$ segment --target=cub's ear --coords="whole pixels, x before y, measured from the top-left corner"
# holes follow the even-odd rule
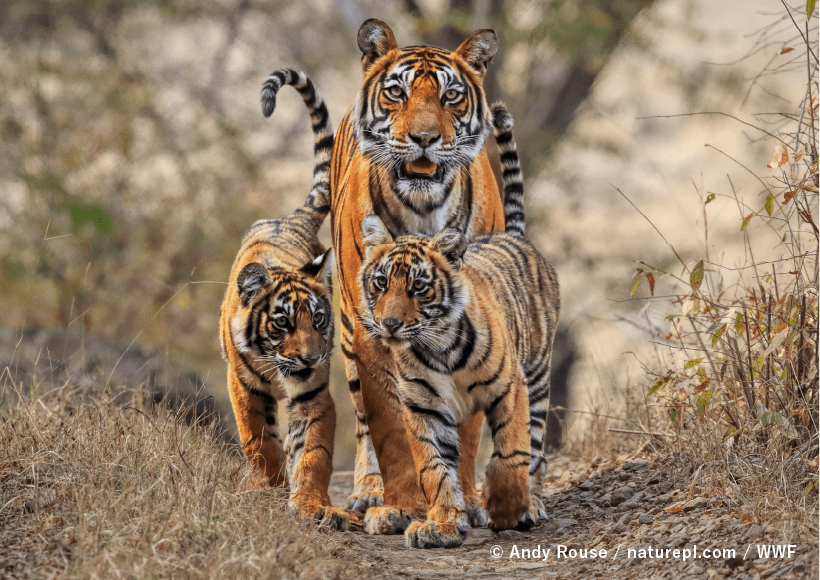
[[[498,50],[498,41],[495,31],[490,29],[483,29],[475,32],[459,46],[455,53],[465,60],[479,75],[482,79],[486,71],[489,63]]]
[[[261,264],[257,262],[251,262],[244,267],[237,276],[237,285],[240,298],[242,305],[246,307],[257,292],[271,284],[272,280],[266,268]]]
[[[300,271],[309,276],[315,279],[320,283],[326,286],[330,286],[331,282],[332,258],[331,249],[327,249],[325,252],[318,256],[313,260],[302,267]]]
[[[362,61],[363,71],[366,73],[371,66],[380,58],[392,50],[397,48],[397,44],[392,31],[386,23],[376,19],[368,19],[361,26],[358,32],[357,41],[362,54]]]
[[[363,220],[362,229],[363,240],[365,244],[367,254],[374,246],[393,243],[393,238],[380,218],[374,215],[369,215]]]
[[[459,267],[467,247],[467,240],[463,233],[453,228],[445,228],[437,233],[431,240],[431,247],[445,256],[449,262]]]

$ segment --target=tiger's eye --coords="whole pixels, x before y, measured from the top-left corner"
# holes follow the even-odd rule
[[[413,283],[413,289],[418,291],[422,291],[423,290],[427,287],[427,283],[424,281],[420,279],[416,279]]]
[[[319,326],[324,322],[324,313],[322,312],[316,312],[313,316],[313,321],[314,325]]]
[[[444,94],[445,98],[450,101],[455,101],[461,95],[458,91],[454,89],[449,89],[451,90],[447,90]]]
[[[379,274],[374,277],[373,282],[374,286],[379,290],[383,290],[386,286],[387,282],[386,276]]]
[[[393,86],[386,89],[387,95],[394,99],[400,99],[405,94],[402,88],[398,86]]]

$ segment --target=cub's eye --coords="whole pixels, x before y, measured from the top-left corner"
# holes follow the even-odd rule
[[[417,292],[423,292],[428,286],[427,282],[423,280],[419,279],[415,279],[412,285],[413,290]]]
[[[316,327],[321,326],[324,322],[325,318],[325,314],[320,311],[313,314],[313,323]]]
[[[390,98],[394,100],[399,100],[403,98],[404,92],[402,88],[398,86],[394,85],[384,90]]]
[[[281,314],[274,316],[272,320],[268,322],[268,330],[272,332],[277,331],[287,330],[289,323],[287,316]]]
[[[452,103],[457,102],[461,99],[461,94],[458,90],[452,89],[448,89],[444,94],[445,100],[446,100]]]
[[[386,288],[387,282],[387,278],[382,274],[377,274],[373,279],[373,285],[377,290],[382,291]]]

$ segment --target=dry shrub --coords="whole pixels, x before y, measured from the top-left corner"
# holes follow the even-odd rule
[[[722,475],[722,484],[711,491],[720,493],[747,520],[804,524],[816,533],[818,506],[818,378],[817,359],[818,283],[818,168],[817,42],[813,39],[802,62],[807,71],[806,97],[798,110],[782,117],[787,124],[772,132],[757,128],[774,142],[774,154],[767,167],[777,170],[772,177],[759,177],[762,204],[753,209],[739,199],[729,178],[726,194],[702,192],[704,208],[722,194],[736,202],[748,262],[743,267],[729,268],[705,258],[693,264],[681,262],[684,271],[679,276],[658,270],[638,271],[640,283],[644,278],[654,287],[654,274],[664,274],[674,280],[670,306],[679,312],[668,316],[668,333],[657,338],[670,349],[669,366],[663,372],[654,372],[646,392],[658,414],[656,427],[676,434],[667,440],[667,450],[679,451],[698,466],[708,466],[707,472]],[[755,252],[776,247],[785,258],[756,262]]]
[[[183,420],[186,410],[141,409],[142,394],[135,393],[132,405],[117,404],[112,396],[102,393],[92,394],[69,386],[42,394],[24,394],[8,379],[0,389],[0,578],[64,577],[79,578],[347,578],[350,565],[333,557],[340,546],[339,539],[288,513],[284,491],[254,489],[252,475],[243,457],[220,439],[216,426],[191,426]]]

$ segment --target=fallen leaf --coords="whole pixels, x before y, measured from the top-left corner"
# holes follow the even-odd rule
[[[784,202],[783,200],[782,205],[785,205],[798,193],[799,189],[796,189],[785,193],[784,198]]]
[[[773,154],[771,161],[767,165],[768,168],[776,168],[781,166],[788,162],[788,153],[786,149],[784,144],[781,143],[775,146]]]
[[[804,189],[811,192],[815,193],[819,193],[818,186],[813,184],[809,184],[804,186]]]
[[[796,49],[793,47],[789,47],[781,49],[779,54],[785,54],[793,51]]]
[[[741,231],[745,230],[754,214],[750,212],[750,214],[746,216],[743,220],[741,228]]]
[[[684,510],[683,509],[682,503],[678,503],[665,509],[666,513],[675,514],[680,513]]]
[[[800,145],[796,151],[794,155],[794,162],[796,163],[800,161],[804,158],[805,154],[805,150],[803,145]]]
[[[654,275],[650,272],[646,272],[645,274],[649,283],[651,295],[654,296],[654,290],[655,280]]]

